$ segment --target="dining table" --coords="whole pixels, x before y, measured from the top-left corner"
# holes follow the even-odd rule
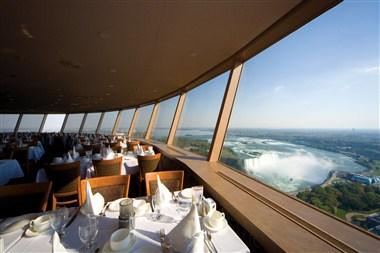
[[[19,178],[24,177],[24,173],[18,161],[14,159],[3,159],[5,160],[0,160],[0,185],[4,185],[9,182],[9,180],[13,179],[14,178]]]
[[[152,218],[151,212],[135,217],[135,228],[132,230],[135,237],[134,243],[130,245],[128,249],[120,252],[146,252],[148,253],[165,252],[166,249],[161,247],[161,236],[160,231],[165,231],[166,235],[179,223],[183,216],[176,212],[176,205],[174,202],[167,206],[167,211],[161,210],[161,218],[157,220]],[[0,233],[0,237],[3,238],[5,252],[59,252],[53,250],[52,239],[53,232],[51,230],[33,237],[27,237],[24,233],[26,226],[10,233],[4,234]],[[115,252],[108,247],[111,234],[119,228],[119,212],[107,210],[104,216],[101,215],[97,216],[98,224],[98,232],[91,252]],[[212,241],[218,252],[233,252],[240,253],[250,252],[248,248],[229,225],[218,231],[212,233]],[[83,248],[83,244],[79,238],[78,227],[86,222],[86,215],[79,212],[71,224],[65,228],[65,234],[60,240],[61,244],[66,252],[79,252]],[[75,213],[75,208],[71,208],[70,212]],[[199,217],[202,225],[202,217]]]

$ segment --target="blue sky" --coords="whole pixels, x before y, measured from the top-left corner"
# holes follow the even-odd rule
[[[379,1],[345,1],[280,41],[250,60],[245,64],[229,127],[285,128],[379,128]],[[202,87],[202,95],[192,98],[193,109],[188,109],[187,116],[182,127],[197,125],[211,127],[215,124],[216,116],[213,109],[219,110],[221,84],[217,85],[213,84]],[[212,95],[213,90],[216,94]]]

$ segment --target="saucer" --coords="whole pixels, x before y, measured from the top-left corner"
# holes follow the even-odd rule
[[[208,220],[209,218],[207,215],[205,218],[204,216],[203,222],[203,226],[204,224],[205,228],[211,232],[216,232],[220,231],[226,227],[227,225],[228,224],[226,219],[224,218],[220,226],[216,227],[212,226],[209,222]]]
[[[136,242],[136,235],[132,235],[132,237],[129,242],[127,246],[124,248],[117,251],[112,250],[110,244],[110,240],[107,241],[103,246],[100,251],[100,252],[105,253],[109,252],[116,253],[128,252],[135,244]]]
[[[35,237],[40,235],[44,235],[49,233],[51,231],[50,228],[47,229],[43,231],[39,232],[34,231],[29,228],[25,231],[24,235],[27,237]]]
[[[186,188],[179,192],[179,197],[186,199],[192,199],[192,189],[190,188]]]

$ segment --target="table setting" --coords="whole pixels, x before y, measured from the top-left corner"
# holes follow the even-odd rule
[[[3,241],[5,252],[143,252],[211,252],[249,252],[249,250],[228,224],[223,213],[217,210],[215,200],[203,197],[203,187],[199,186],[189,188],[176,192],[170,192],[164,184],[158,178],[157,189],[154,195],[149,197],[133,198],[123,198],[108,202],[98,193],[93,194],[89,183],[86,190],[87,196],[86,201],[81,207],[63,208],[53,211],[37,214],[29,214],[0,221],[0,241]]]

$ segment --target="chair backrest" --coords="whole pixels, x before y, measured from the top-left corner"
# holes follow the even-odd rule
[[[158,153],[154,155],[148,155],[142,156],[138,155],[137,157],[138,159],[138,163],[140,171],[140,176],[143,177],[144,177],[145,173],[155,171],[157,168],[161,157],[161,153]]]
[[[46,211],[48,201],[52,186],[52,182],[45,182],[43,183],[32,183],[22,184],[3,186],[0,187],[0,218],[16,216],[28,213],[41,212]]]
[[[93,161],[95,172],[95,176],[98,177],[109,176],[116,175],[120,175],[121,173],[121,169],[123,157],[121,156],[114,159],[108,160],[95,160]]]
[[[80,161],[75,161],[77,162],[58,164],[52,164],[48,166],[46,170],[46,174],[49,180],[53,182],[53,193],[65,193],[69,192],[78,191],[78,187],[80,179]]]
[[[81,197],[82,205],[86,200],[86,189],[87,181],[89,182],[93,193],[94,194],[98,192],[103,196],[106,202],[113,201],[120,198],[128,197],[129,188],[130,184],[130,175],[119,175],[117,176],[112,176],[98,177],[87,179],[81,180]]]
[[[150,172],[145,174],[145,180],[147,197],[152,195],[156,192],[157,186],[157,175],[159,175],[161,181],[169,190],[173,192],[182,190],[183,186],[184,175],[184,171],[178,170],[174,171],[170,171]]]
[[[130,151],[134,152],[136,147],[140,144],[140,141],[136,140],[134,141],[128,141],[127,144],[127,151]]]

